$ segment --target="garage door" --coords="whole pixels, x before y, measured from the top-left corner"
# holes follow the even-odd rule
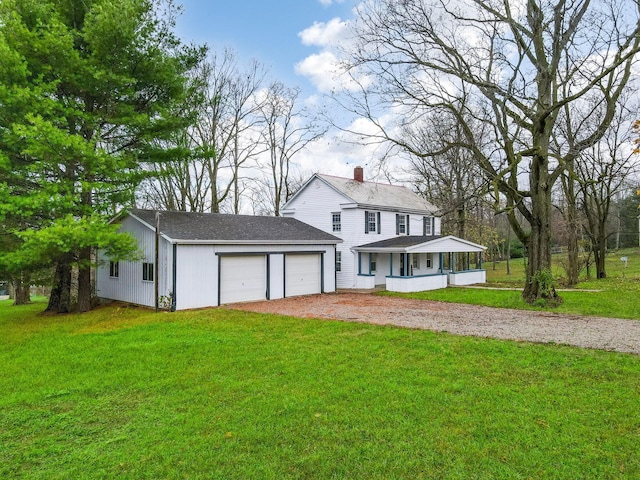
[[[285,297],[309,294],[321,293],[321,254],[289,254],[285,256]]]
[[[248,256],[224,256],[220,257],[220,304],[248,301],[262,300],[266,299],[267,284],[266,273],[266,257],[262,255],[252,255]]]

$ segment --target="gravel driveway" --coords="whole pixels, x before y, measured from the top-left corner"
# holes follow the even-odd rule
[[[265,313],[273,313],[304,318],[321,318],[449,332],[453,334],[547,343],[565,344],[580,347],[640,354],[640,321],[507,309],[380,296],[368,293],[332,293],[326,294],[230,305],[226,308]]]

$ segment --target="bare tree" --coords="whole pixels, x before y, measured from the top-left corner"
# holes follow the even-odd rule
[[[266,149],[267,155],[262,165],[266,172],[266,177],[263,183],[272,193],[270,197],[271,211],[274,215],[279,216],[281,206],[292,196],[291,171],[294,157],[310,143],[323,136],[326,132],[326,128],[321,125],[316,118],[308,115],[308,111],[299,105],[299,89],[288,88],[279,82],[273,82],[265,93],[264,99],[260,104],[260,117],[263,127],[260,140]]]
[[[528,258],[523,296],[529,302],[557,297],[550,279],[551,191],[569,161],[599,141],[614,115],[619,97],[631,75],[631,68],[640,47],[640,25],[637,2],[621,0],[591,2],[587,0],[542,2],[535,0],[523,2],[468,0],[459,2],[414,0],[373,0],[360,5],[358,22],[354,22],[355,47],[350,51],[349,69],[351,93],[343,104],[381,128],[376,140],[393,142],[407,147],[397,128],[421,121],[426,113],[442,112],[457,118],[464,136],[464,145],[498,192],[505,197],[507,213],[514,232],[526,246]],[[558,157],[550,146],[560,112],[589,95],[599,97],[603,113],[591,130],[579,122],[581,128],[572,149]],[[401,114],[398,125],[382,123],[380,113],[390,108]],[[488,128],[474,129],[469,120],[482,123]],[[517,221],[516,211],[526,220],[524,229]]]
[[[626,108],[620,110],[600,142],[584,152],[575,163],[574,171],[579,187],[579,204],[585,218],[584,230],[590,240],[596,271],[596,278],[606,278],[605,257],[608,239],[617,229],[617,221],[616,228],[610,228],[612,209],[617,198],[629,189],[631,179],[638,170],[633,151],[633,136],[629,119],[634,115]]]
[[[439,115],[428,116],[428,120],[413,126],[408,126],[404,135],[404,142],[411,147],[411,152],[415,152],[410,158],[411,168],[417,189],[429,202],[439,207],[442,218],[442,230],[464,238],[467,234],[467,225],[473,207],[482,201],[482,196],[487,193],[488,186],[483,173],[473,158],[473,154],[464,147],[464,137],[461,127],[455,118]],[[424,156],[421,152],[436,152]]]

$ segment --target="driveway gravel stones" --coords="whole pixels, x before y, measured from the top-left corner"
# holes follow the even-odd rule
[[[579,347],[640,354],[640,321],[508,309],[381,296],[368,293],[341,293],[335,293],[229,305],[225,308],[264,313],[272,313],[303,318],[319,318],[440,331],[461,335],[543,343],[565,344]]]

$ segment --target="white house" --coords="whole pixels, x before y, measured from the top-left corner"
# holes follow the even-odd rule
[[[100,298],[118,300],[153,307],[156,301],[156,291],[162,307],[175,310],[213,306],[235,302],[281,298],[300,295],[335,291],[335,253],[339,238],[292,218],[179,212],[159,212],[135,209],[116,217],[114,221],[120,223],[120,230],[131,234],[138,242],[143,258],[137,262],[127,261],[113,262],[100,251],[97,273],[97,293]],[[158,251],[156,268],[156,243]]]
[[[446,287],[449,283],[458,286],[486,282],[486,273],[482,268],[482,253],[487,247],[456,237],[440,235],[440,220],[437,215],[437,209],[406,187],[364,181],[362,167],[355,167],[353,179],[317,174],[313,175],[285,205],[281,211],[285,217],[294,218],[336,236],[342,240],[336,250],[336,275],[338,288],[370,289],[383,284],[387,290],[404,292],[419,291]],[[464,260],[462,265],[455,263],[456,258]]]

